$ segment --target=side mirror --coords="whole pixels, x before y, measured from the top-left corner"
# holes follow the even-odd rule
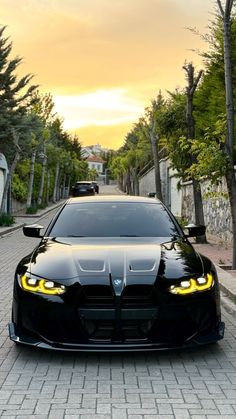
[[[40,235],[40,230],[45,227],[42,226],[37,224],[32,224],[34,225],[29,225],[23,226],[23,232],[25,236],[32,237],[41,238],[44,236]]]
[[[206,229],[207,228],[203,225],[198,225],[190,224],[186,226],[183,228],[188,229],[188,235],[187,233],[186,237],[194,237],[201,236],[205,235]]]

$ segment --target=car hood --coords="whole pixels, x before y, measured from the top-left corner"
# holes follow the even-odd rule
[[[190,276],[203,274],[203,268],[201,256],[195,252],[191,244],[187,241],[182,239],[170,242],[169,239],[139,238],[95,239],[58,239],[44,239],[32,254],[30,262],[30,272],[35,275],[48,279],[60,281],[78,278],[79,282],[94,283],[94,277],[106,280],[109,278],[121,278],[132,283],[139,281],[141,277],[145,278],[146,283],[152,283],[156,279],[157,275],[171,280]]]

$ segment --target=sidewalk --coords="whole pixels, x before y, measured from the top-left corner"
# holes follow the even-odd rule
[[[56,203],[49,206],[42,210],[40,210],[35,214],[23,214],[25,213],[14,215],[15,223],[12,225],[8,227],[1,227],[0,225],[0,238],[6,234],[8,234],[16,230],[21,228],[26,224],[33,224],[37,223],[40,219],[48,213],[55,209],[59,208],[65,201],[66,200],[61,200]]]
[[[236,270],[231,270],[229,269],[232,264],[232,248],[228,243],[227,245],[221,242],[217,242],[214,238],[208,237],[208,244],[197,244],[193,243],[194,248],[200,253],[208,257],[212,260],[212,261],[216,267],[220,284],[221,292],[221,301],[223,306],[236,314]]]
[[[218,243],[210,236],[207,244],[195,244],[193,239],[192,243],[195,249],[200,253],[210,258],[215,265],[217,270],[220,284],[222,304],[228,309],[236,313],[236,271],[234,271],[227,269],[232,264],[232,248],[230,245],[226,245],[222,243]],[[63,204],[64,200],[51,205],[45,209],[38,211],[38,214],[30,215],[23,214],[19,216],[15,216],[15,224],[9,227],[0,227],[0,237],[13,232],[13,231],[23,227],[22,225],[38,223],[41,218],[51,211],[59,207]],[[222,269],[224,266],[226,269]]]

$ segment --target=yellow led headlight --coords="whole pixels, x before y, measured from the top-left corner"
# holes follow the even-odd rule
[[[180,282],[181,283],[177,285],[173,285],[169,288],[169,292],[173,294],[183,295],[192,294],[196,292],[199,292],[207,290],[213,287],[214,283],[214,279],[212,274],[208,273],[205,277],[201,277],[194,279],[192,278],[188,280],[184,280]]]
[[[19,282],[22,289],[26,291],[40,293],[50,295],[60,295],[66,292],[66,287],[63,285],[58,284],[53,281],[48,280],[40,278],[37,278],[33,276],[27,276],[26,274],[19,277]]]

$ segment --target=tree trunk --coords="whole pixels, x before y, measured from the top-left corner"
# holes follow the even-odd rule
[[[46,204],[48,207],[49,203],[49,199],[50,185],[50,172],[48,166],[47,168],[46,183]]]
[[[232,166],[228,171],[226,175],[226,180],[229,197],[231,213],[232,220],[232,224],[233,244],[232,267],[232,269],[236,269],[236,181],[235,176],[234,169]]]
[[[123,175],[120,175],[118,181],[118,186],[121,191],[125,191],[123,189]]]
[[[204,225],[204,216],[202,200],[201,187],[200,182],[196,181],[198,180],[193,179],[193,194],[194,198],[195,216],[195,221],[196,225]],[[200,236],[196,237],[196,243],[206,243],[206,239],[205,234],[204,236]]]
[[[132,168],[129,170],[130,176],[130,195],[134,195],[135,194],[134,189],[134,170],[136,169]]]
[[[57,201],[61,199],[61,174],[59,170],[58,180],[57,189],[56,195],[56,199]]]
[[[69,198],[70,194],[70,189],[71,181],[71,177],[69,174],[68,183],[68,187],[67,185],[68,191],[67,198]]]
[[[53,203],[56,203],[57,199],[57,193],[58,185],[59,173],[60,167],[60,163],[58,160],[56,167],[56,171],[54,183],[53,196]]]
[[[131,171],[127,170],[126,179],[126,192],[129,196],[130,195],[132,191],[131,190],[131,183],[130,172]]]
[[[6,210],[7,198],[10,185],[12,176],[14,173],[18,162],[20,158],[20,150],[17,148],[14,158],[7,176],[6,182],[4,186],[3,194],[2,199],[1,208],[0,212],[1,214],[6,212]]]
[[[195,140],[195,121],[193,115],[193,99],[195,91],[202,75],[202,71],[199,72],[196,78],[194,76],[194,67],[191,63],[183,67],[187,74],[188,85],[186,90],[187,96],[186,118],[187,126],[187,138],[191,140]],[[203,204],[200,184],[197,180],[193,178],[192,180],[193,184],[193,192],[195,215],[195,223],[203,225],[205,224],[204,219]],[[205,235],[196,238],[196,243],[207,243],[206,236]],[[195,163],[195,158],[191,155],[191,163]]]
[[[226,113],[227,117],[227,128],[226,151],[230,161],[230,166],[226,174],[226,180],[229,197],[231,215],[232,219],[233,247],[232,264],[232,269],[236,269],[236,182],[234,168],[234,160],[233,162],[234,154],[234,109],[233,90],[232,67],[231,44],[231,32],[230,28],[231,24],[230,19],[230,9],[229,13],[225,13],[223,19],[224,45],[224,58],[225,80]]]
[[[157,146],[158,137],[151,136],[151,141],[152,151],[154,163],[155,182],[156,194],[157,198],[163,201],[161,185],[160,168],[160,162],[159,155],[158,151]]]
[[[32,199],[33,188],[34,174],[35,164],[36,154],[36,150],[33,150],[31,158],[30,174],[29,178],[28,189],[28,193],[26,207],[27,208],[31,207]]]
[[[225,81],[226,105],[227,127],[227,151],[231,158],[233,157],[234,135],[234,108],[233,91],[232,68],[231,45],[231,23],[230,18],[224,17],[223,21],[224,43],[224,59]]]
[[[45,154],[44,152],[44,154],[42,166],[42,171],[41,176],[40,187],[37,203],[39,206],[42,202],[42,200],[44,188],[44,183],[46,167],[47,158]]]
[[[232,269],[236,269],[236,182],[234,170],[234,133],[235,129],[234,124],[234,107],[233,86],[232,69],[231,36],[231,15],[233,4],[233,0],[228,0],[225,5],[225,9],[224,11],[220,0],[217,1],[220,11],[223,24],[224,46],[224,59],[225,81],[226,106],[227,128],[227,135],[225,145],[226,152],[229,158],[230,164],[226,174],[226,180],[229,197],[232,221],[233,245],[232,265]]]
[[[134,195],[138,196],[140,195],[139,186],[138,172],[137,168],[135,168],[134,175]]]
[[[62,190],[62,197],[64,200],[65,196],[65,191],[66,179],[66,175],[65,173],[63,177]]]

